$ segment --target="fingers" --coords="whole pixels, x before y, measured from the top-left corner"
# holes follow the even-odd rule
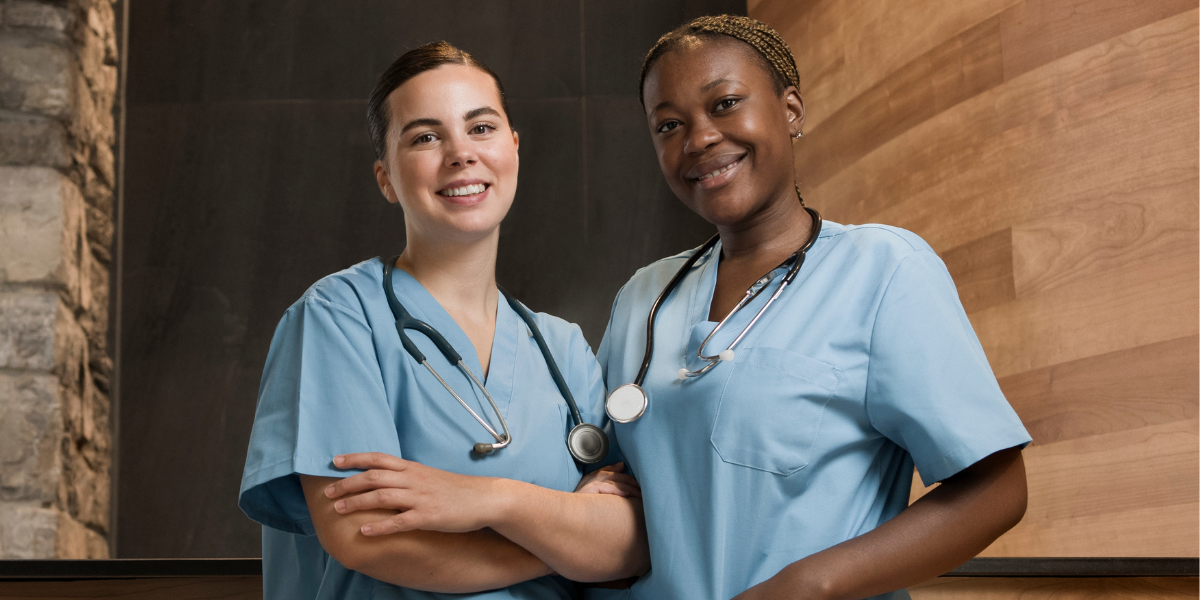
[[[577,493],[583,493],[606,494],[629,498],[641,498],[641,489],[624,483],[609,481],[603,481],[601,482],[592,482],[577,491]]]
[[[336,501],[333,508],[340,514],[346,514],[357,511],[375,509],[406,510],[412,507],[412,493],[408,490],[389,488],[375,490]]]
[[[384,469],[396,471],[402,471],[409,466],[410,462],[394,456],[379,452],[366,452],[364,453],[354,453],[335,456],[333,460],[334,465],[340,469]]]
[[[325,490],[325,495],[330,498],[338,498],[347,494],[383,488],[401,488],[406,487],[407,477],[405,473],[395,471],[374,469],[345,478],[328,485]]]
[[[359,529],[364,536],[372,537],[386,535],[419,529],[419,521],[417,515],[412,511],[407,512],[395,515],[384,520],[365,524]]]

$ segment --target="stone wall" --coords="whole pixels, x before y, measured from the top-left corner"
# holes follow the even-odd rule
[[[113,248],[114,120],[118,56],[114,0],[0,1],[0,558],[108,558],[111,444],[109,383],[113,364],[106,342],[109,311],[109,273]]]

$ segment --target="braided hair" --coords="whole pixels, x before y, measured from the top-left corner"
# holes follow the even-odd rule
[[[723,15],[699,17],[678,27],[662,36],[645,56],[641,69],[639,85],[639,101],[645,105],[643,93],[646,77],[655,63],[666,54],[685,45],[691,40],[716,38],[723,36],[737,40],[751,47],[772,79],[776,94],[781,96],[788,85],[800,90],[800,79],[794,58],[785,40],[769,25],[748,17],[727,14]],[[802,206],[804,202],[797,185],[796,192]]]

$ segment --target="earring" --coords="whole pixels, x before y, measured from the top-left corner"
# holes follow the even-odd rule
[[[795,136],[796,139],[798,139],[802,138],[802,132],[797,132]]]

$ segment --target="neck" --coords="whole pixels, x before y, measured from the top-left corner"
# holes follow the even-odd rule
[[[495,269],[499,236],[498,228],[483,238],[465,243],[461,240],[446,241],[444,237],[423,234],[406,227],[407,245],[395,265],[412,275],[451,315],[461,315],[490,320],[494,316],[498,297],[495,276]]]
[[[773,203],[743,222],[726,226],[718,226],[722,244],[722,260],[753,263],[776,260],[781,261],[806,242],[814,224],[811,216],[796,199],[790,189],[786,198]]]

